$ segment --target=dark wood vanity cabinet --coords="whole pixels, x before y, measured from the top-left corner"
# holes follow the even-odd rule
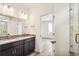
[[[14,42],[2,45],[0,47],[1,48],[0,53],[1,56],[19,56],[23,55],[23,41],[16,41],[18,42]]]
[[[22,55],[23,51],[22,53],[22,47],[24,46],[20,45],[15,47],[2,51],[1,52],[1,56],[22,56],[23,54]]]
[[[12,52],[13,56],[22,56],[23,54],[23,45],[18,45],[20,46],[17,46],[13,48],[12,47],[13,54]]]
[[[30,51],[29,50],[29,40],[25,40],[24,43],[24,55],[23,53],[24,56],[28,55]]]
[[[6,49],[8,50],[0,51],[0,56],[8,56],[12,55],[12,50],[10,49]]]
[[[10,43],[2,45],[0,45],[0,56],[26,56],[33,52],[35,48],[35,37],[31,37],[33,38],[30,38],[22,40],[15,42]]]
[[[24,40],[24,54],[25,56],[28,55],[34,51],[35,47],[35,37],[31,37],[33,38],[30,38],[27,40],[28,39]]]
[[[31,44],[29,44],[30,46],[29,45],[30,50],[29,48],[30,52],[30,53],[34,51],[35,47],[35,37],[33,37],[29,43]]]

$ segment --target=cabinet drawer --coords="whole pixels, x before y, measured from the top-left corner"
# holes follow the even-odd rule
[[[11,55],[16,56],[22,56],[23,54],[23,45],[19,45],[17,46],[12,48],[12,51],[15,53]],[[12,53],[12,52],[11,51],[11,53]]]
[[[0,51],[5,50],[9,48],[11,48],[15,46],[23,44],[23,41],[15,41],[17,42],[13,42],[6,44],[0,46]]]
[[[24,43],[24,56],[27,56],[29,53],[29,43],[28,41],[25,45]]]
[[[35,37],[30,37],[32,38],[25,39],[24,42],[25,43],[30,41],[35,40]]]
[[[12,56],[12,52],[11,54],[12,50],[10,49],[8,49],[0,52],[0,56]]]
[[[35,41],[33,40],[29,42],[30,46],[31,48],[31,46],[35,46]]]
[[[30,40],[31,42],[31,38],[27,38],[29,39],[25,39],[24,42],[25,43],[29,42]]]
[[[5,50],[0,52],[1,53],[0,56],[22,56],[23,54],[23,45],[18,45],[18,46],[11,48]]]

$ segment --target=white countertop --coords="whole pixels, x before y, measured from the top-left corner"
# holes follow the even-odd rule
[[[28,36],[24,37],[18,37],[10,39],[6,39],[0,40],[0,45],[7,44],[8,43],[15,42],[20,40],[24,40],[28,38],[35,37],[33,36]]]

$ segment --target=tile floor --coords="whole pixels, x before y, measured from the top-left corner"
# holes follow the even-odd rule
[[[47,56],[47,54],[43,52],[44,53],[33,52],[33,53],[29,55],[31,56]]]

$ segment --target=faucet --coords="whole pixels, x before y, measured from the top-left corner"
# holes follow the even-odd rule
[[[12,36],[8,33],[6,36],[7,39],[10,39]]]

